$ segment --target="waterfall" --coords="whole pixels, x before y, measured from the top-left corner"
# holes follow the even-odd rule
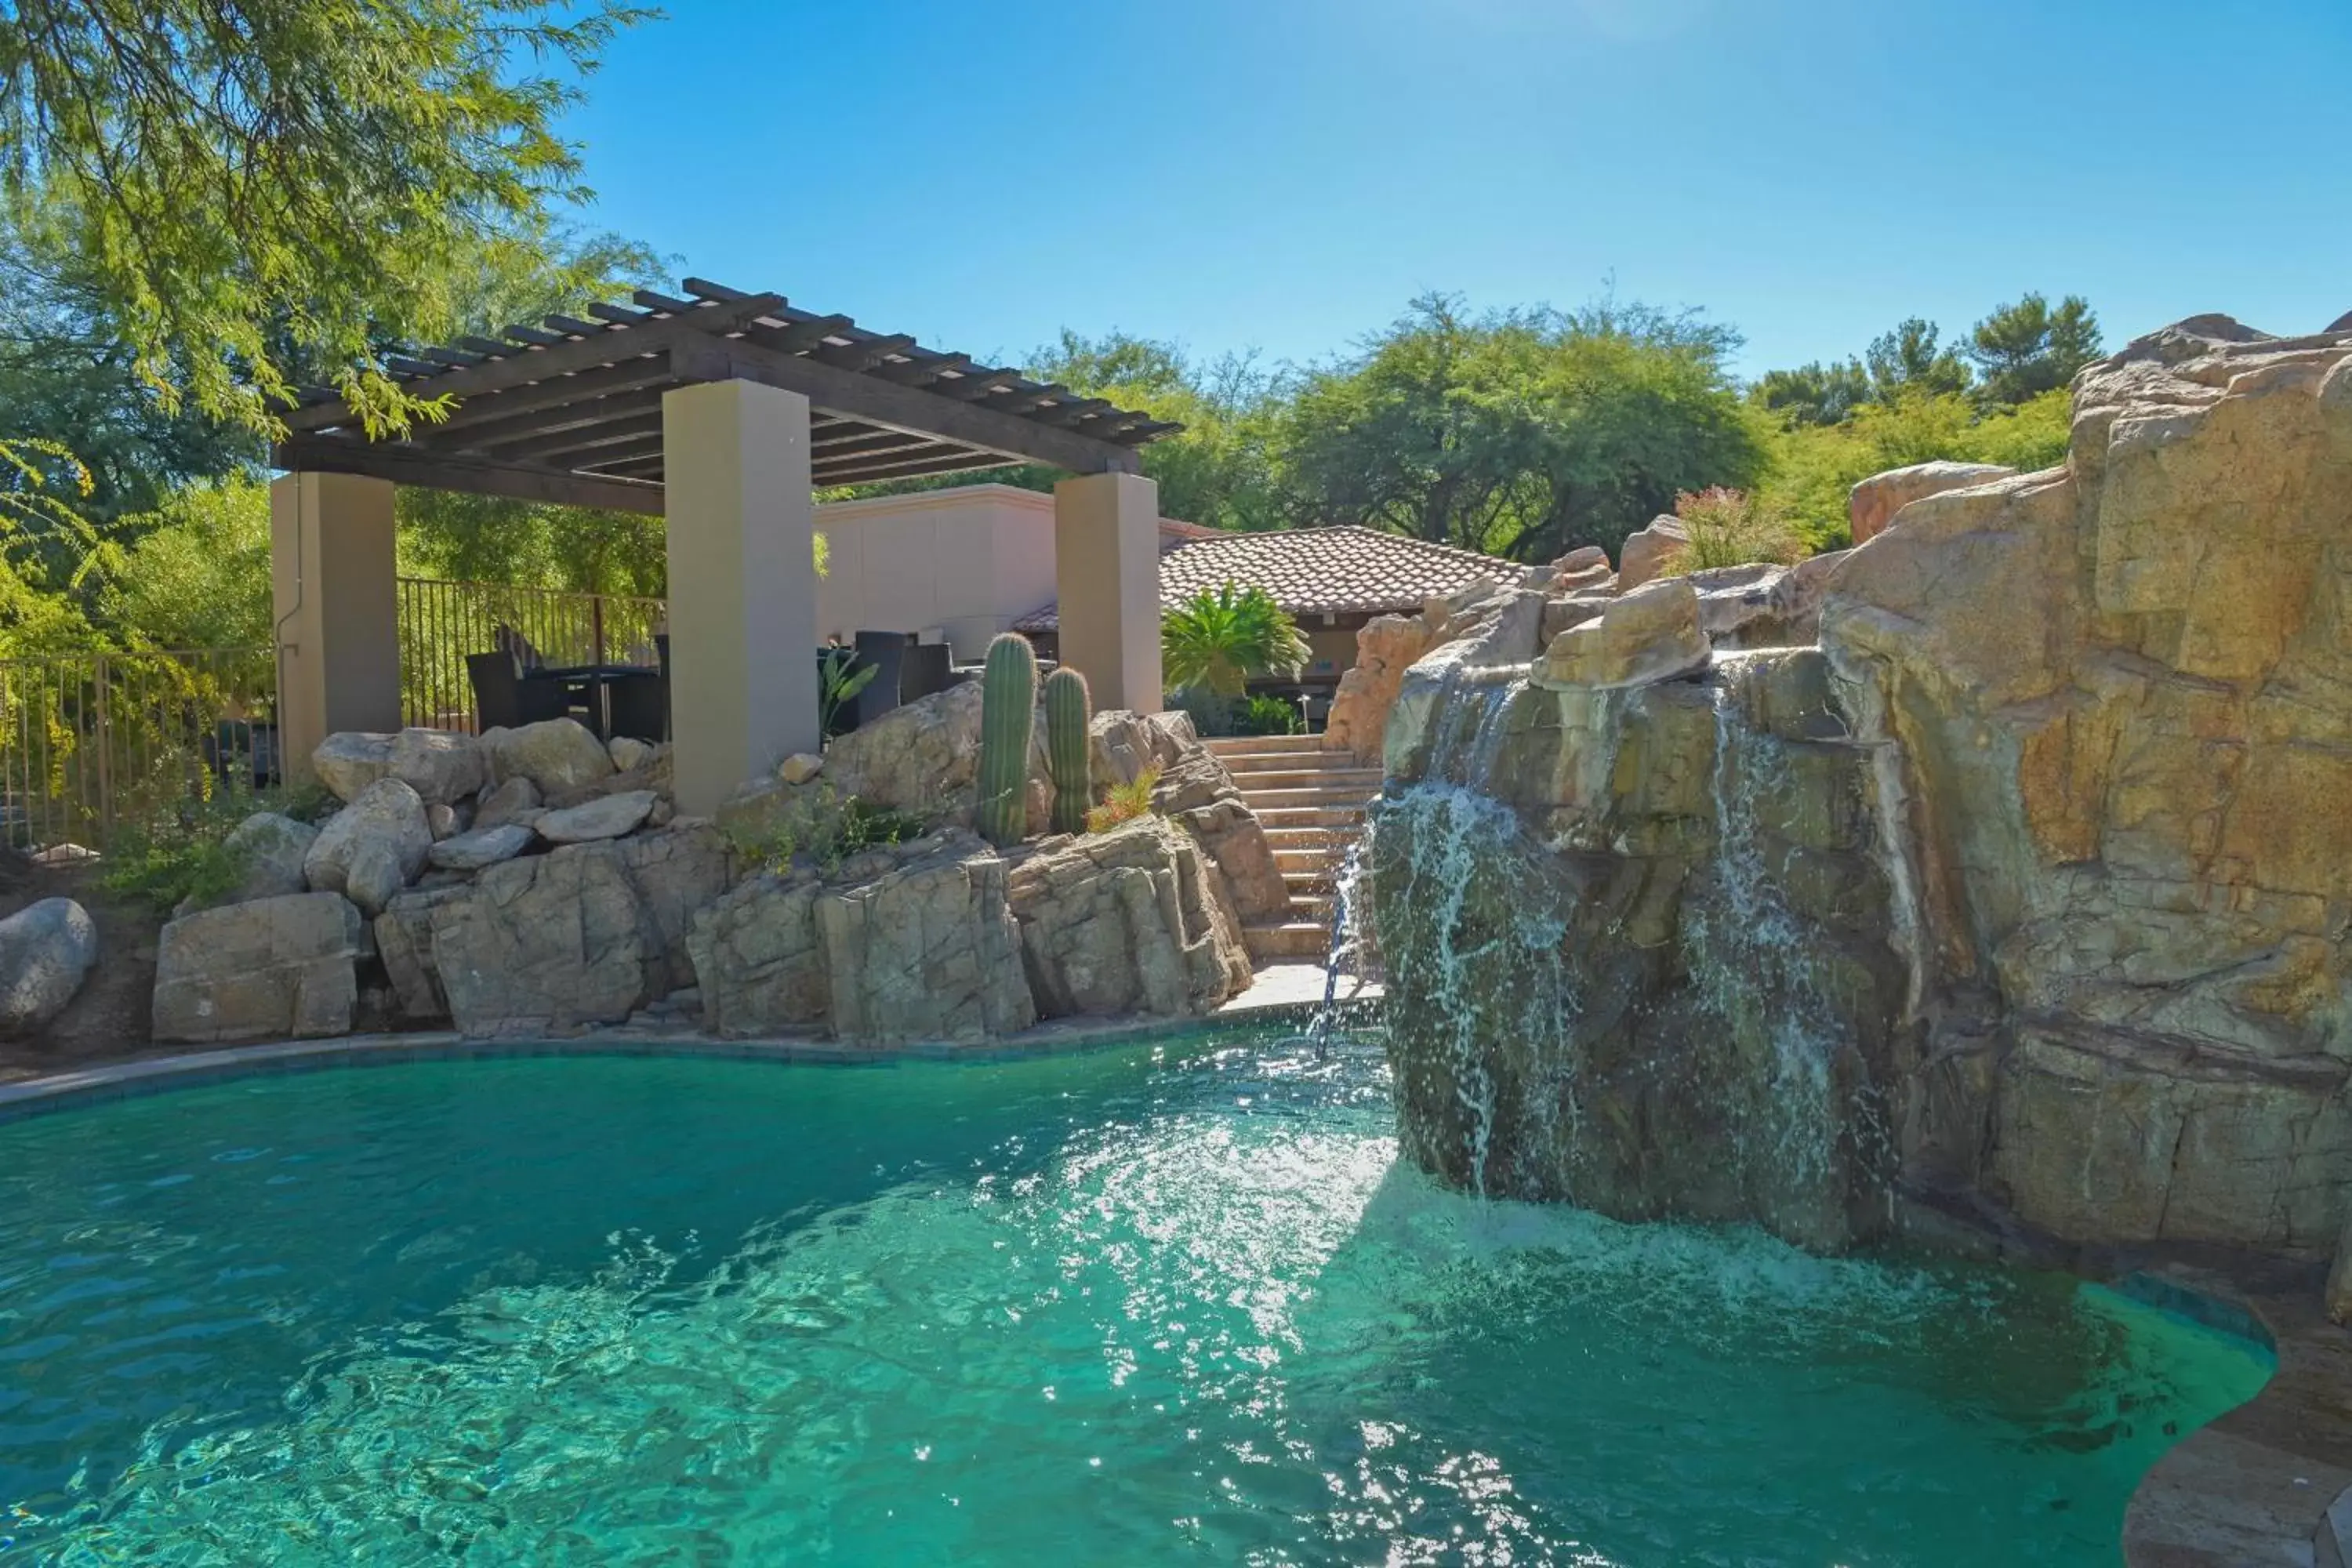
[[[1821,986],[1821,939],[1792,910],[1765,848],[1773,833],[1767,813],[1805,810],[1804,784],[1790,768],[1789,742],[1762,728],[1750,700],[1752,678],[1776,656],[1767,653],[1719,656],[1711,697],[1715,729],[1714,799],[1716,847],[1708,887],[1685,914],[1684,941],[1690,973],[1702,996],[1727,1031],[1736,1082],[1725,1086],[1742,1100],[1734,1135],[1744,1184],[1763,1212],[1799,1228],[1838,1234],[1847,1176],[1843,1144],[1861,1101],[1842,1090],[1839,1063],[1846,1050],[1848,1027]]]
[[[1406,1131],[1425,1128],[1423,1153],[1441,1169],[1457,1173],[1478,1195],[1524,1187],[1511,1168],[1528,1163],[1550,1163],[1558,1152],[1552,1136],[1519,1140],[1498,1172],[1495,1132],[1507,1092],[1526,1116],[1554,1133],[1575,1121],[1565,1035],[1575,1010],[1559,952],[1567,927],[1542,864],[1544,854],[1507,806],[1461,784],[1423,782],[1386,797],[1375,805],[1373,865],[1381,890],[1391,1031],[1404,1029],[1418,1042],[1417,1061],[1400,1087],[1403,1098],[1421,1102],[1422,1118],[1406,1118]]]

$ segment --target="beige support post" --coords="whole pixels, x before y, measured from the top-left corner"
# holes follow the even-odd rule
[[[1159,580],[1159,521],[1156,481],[1133,474],[1104,473],[1061,480],[1054,490],[1059,659],[1087,675],[1097,710],[1123,707],[1144,713],[1162,710]]]
[[[331,732],[397,731],[402,721],[395,551],[394,487],[388,479],[300,471],[274,479],[270,488],[272,586],[281,700],[278,723],[281,771],[289,784],[310,781],[313,750]]]
[[[809,403],[802,395],[748,381],[693,384],[667,392],[663,398],[673,763],[677,804],[681,814],[709,815],[746,782],[770,773],[785,756],[819,749],[814,522]]]

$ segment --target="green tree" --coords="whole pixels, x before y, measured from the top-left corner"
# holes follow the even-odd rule
[[[1939,346],[1939,329],[1933,323],[1914,316],[1873,341],[1864,353],[1875,402],[1886,403],[1910,393],[1933,396],[1966,391],[1972,377],[1969,367],[1953,346]]]
[[[2028,293],[2016,302],[2000,307],[1975,326],[1968,352],[1981,374],[1980,396],[1987,405],[2016,405],[2069,384],[2076,373],[2100,356],[2102,342],[2097,320],[2083,297],[2068,295],[2053,309],[2041,293]]]
[[[419,411],[380,373],[386,333],[433,340],[457,323],[465,286],[445,265],[452,256],[530,228],[551,202],[583,195],[577,153],[556,125],[616,29],[646,15],[612,0],[19,0],[0,11],[0,190],[40,256],[78,258],[120,330],[136,373],[168,401],[184,395],[205,414],[265,429],[275,400],[306,378],[328,380],[378,423],[399,426]]]
[[[1290,411],[1283,446],[1298,514],[1318,521],[1365,523],[1458,546],[1535,560],[1586,542],[1613,548],[1685,490],[1750,481],[1763,456],[1724,365],[1738,334],[1693,314],[1607,300],[1578,311],[1508,310],[1471,318],[1452,297],[1430,295],[1353,358],[1308,374]]]
[[[1215,590],[1202,589],[1182,605],[1163,614],[1161,620],[1163,678],[1171,689],[1203,689],[1227,699],[1243,696],[1249,678],[1261,675],[1297,676],[1311,657],[1311,648],[1293,620],[1261,586],[1241,589],[1229,580]]]
[[[1872,378],[1860,361],[1850,359],[1843,362],[1812,363],[1793,370],[1769,371],[1756,384],[1750,396],[1758,405],[1789,423],[1820,426],[1839,424],[1874,395]]]

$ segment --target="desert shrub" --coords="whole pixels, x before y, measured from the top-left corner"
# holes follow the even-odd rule
[[[829,874],[855,854],[921,837],[929,829],[927,822],[914,815],[842,795],[830,784],[821,783],[803,791],[761,822],[738,824],[727,831],[730,845],[740,858],[765,870],[787,872],[800,860]]]
[[[1104,833],[1150,812],[1152,792],[1162,772],[1158,766],[1146,769],[1129,783],[1110,786],[1104,803],[1090,809],[1086,816],[1088,833]]]
[[[1682,573],[1758,563],[1788,563],[1807,554],[1804,540],[1778,510],[1761,501],[1754,493],[1714,486],[1703,491],[1679,493],[1675,512],[1689,536],[1689,546],[1675,557],[1668,570]]]
[[[271,807],[250,795],[232,796],[224,794],[180,804],[151,818],[117,825],[100,866],[100,882],[111,892],[140,900],[166,917],[185,900],[209,904],[235,891],[248,867],[246,856],[225,841],[235,827],[254,811]]]

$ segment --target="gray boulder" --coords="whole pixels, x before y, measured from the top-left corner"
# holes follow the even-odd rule
[[[695,916],[687,943],[696,984],[701,992],[705,1028],[727,1038],[771,1036],[804,1028],[824,1020],[831,1008],[829,977],[814,910],[823,889],[812,879],[795,885],[772,873],[760,873],[727,893]]]
[[[646,924],[666,978],[657,988],[666,991],[695,984],[695,967],[688,952],[688,934],[697,914],[718,900],[735,880],[737,866],[726,837],[709,822],[688,820],[666,830],[647,832],[619,841],[615,847],[638,896]]]
[[[533,824],[539,836],[554,844],[583,843],[621,837],[643,825],[658,798],[652,791],[639,790],[602,796],[568,808],[548,811]]]
[[[522,813],[538,811],[543,801],[541,792],[527,777],[510,777],[485,791],[478,800],[472,825],[475,832],[523,820]]]
[[[479,743],[488,755],[492,783],[501,784],[518,777],[528,779],[543,795],[558,795],[594,784],[616,772],[606,746],[579,721],[564,717],[513,728],[493,728],[483,734]]]
[[[345,894],[371,918],[425,868],[434,842],[423,803],[414,787],[400,779],[386,776],[371,784],[322,827],[303,859],[305,876],[310,889]]]
[[[350,1032],[357,994],[355,964],[367,944],[367,931],[358,908],[336,892],[312,892],[257,900],[182,917],[164,926],[159,942],[153,1005],[153,1037],[164,1042],[215,1043],[334,1036]]]
[[[448,1021],[450,1008],[433,960],[432,921],[435,910],[468,894],[464,885],[414,889],[395,896],[373,923],[374,944],[391,984],[400,1016],[409,1024],[426,1025]]]
[[[531,826],[509,823],[474,830],[436,842],[429,850],[428,863],[436,869],[463,872],[474,872],[515,858],[530,847],[536,836]]]
[[[247,817],[223,839],[224,848],[241,861],[240,879],[236,888],[209,905],[186,904],[173,912],[185,915],[198,909],[303,892],[309,889],[304,861],[319,835],[319,829],[276,813],[259,812]]]
[[[0,1035],[28,1032],[42,1027],[61,1014],[77,994],[99,954],[99,939],[94,921],[79,904],[64,897],[41,900],[0,921]]]
[[[351,731],[330,735],[312,753],[312,765],[321,783],[345,803],[352,802],[379,779],[394,776],[407,783],[427,805],[448,805],[480,789],[488,774],[478,742],[469,734],[410,727],[394,734]]]
[[[1025,969],[1040,1016],[1046,1016],[1144,1015],[1178,1017],[1208,1012],[1250,984],[1252,967],[1237,920],[1218,895],[1201,847],[1186,834],[1161,818],[1146,816],[1103,834],[1053,840],[1015,867],[1009,880],[1007,900],[1020,926]]]
[[[568,1033],[591,1025],[621,1022],[655,996],[667,993],[666,956],[617,846],[601,843],[568,846],[543,856],[511,860],[488,868],[459,896],[431,910],[433,963],[456,1025],[463,1033],[481,1037]]]
[[[816,902],[816,920],[826,963],[834,1036],[865,1046],[889,1046],[916,1041],[976,1041],[1020,1031],[1035,1022],[1036,1013],[1022,967],[1020,930],[1006,903],[1006,864],[973,836],[960,830],[944,835],[939,847],[865,885],[830,892]]]

